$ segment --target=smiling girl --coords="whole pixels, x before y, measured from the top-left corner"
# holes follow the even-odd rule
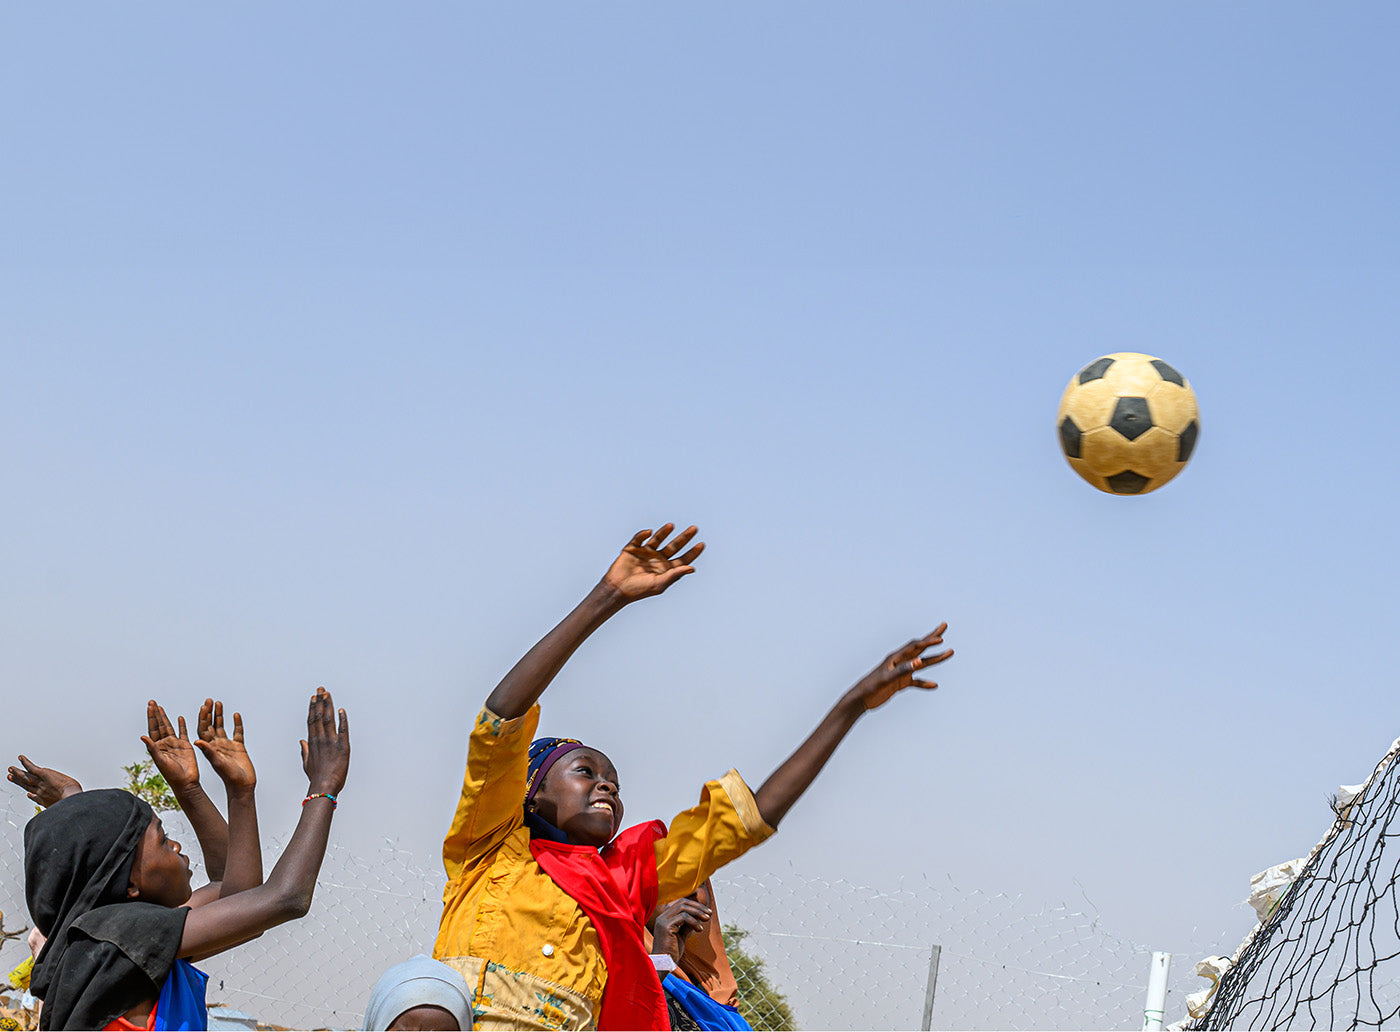
[[[604,752],[572,739],[531,740],[539,719],[538,700],[573,652],[603,623],[631,603],[662,592],[690,572],[704,548],[693,526],[672,538],[673,524],[636,534],[587,597],[520,660],[489,696],[470,733],[464,788],[442,852],[448,880],[434,956],[460,971],[473,991],[477,1029],[669,1029],[668,1010],[658,977],[642,941],[645,923],[657,907],[691,895],[717,870],[768,837],[862,714],[907,687],[936,688],[914,674],[951,656],[951,650],[923,655],[941,642],[944,626],[898,650],[843,695],[819,726],[754,793],[734,769],[704,785],[699,802],[667,823],[651,821],[623,830],[620,775]]]

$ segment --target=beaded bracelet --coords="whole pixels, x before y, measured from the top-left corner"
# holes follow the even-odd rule
[[[328,793],[311,793],[303,800],[302,805],[304,807],[306,803],[316,798],[325,798],[331,801],[333,810],[338,806],[335,795]]]

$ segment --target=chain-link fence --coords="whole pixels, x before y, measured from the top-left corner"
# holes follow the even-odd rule
[[[745,930],[736,969],[746,1004],[758,1004],[764,992],[780,993],[797,1028],[920,1028],[930,990],[932,949],[939,946],[932,1028],[1140,1029],[1151,949],[1171,949],[1173,944],[1136,945],[1102,928],[1098,919],[1062,905],[1040,905],[1021,897],[960,891],[944,879],[922,880],[885,889],[814,879],[793,870],[763,875],[718,876],[714,881],[718,912],[724,923]],[[295,1028],[358,1028],[370,988],[382,970],[406,957],[431,950],[441,905],[442,871],[432,850],[413,853],[388,847],[369,857],[332,844],[323,866],[311,914],[199,966],[210,974],[209,999],[276,1025]],[[22,828],[34,809],[21,795],[0,796],[0,904],[6,931],[29,924],[23,893]],[[1177,943],[1166,1012],[1185,1012],[1184,995],[1201,987],[1191,968],[1209,950]],[[27,955],[22,938],[0,947],[0,974]],[[168,814],[167,829],[181,842],[195,842],[181,814]],[[281,845],[269,843],[266,850],[271,864]]]

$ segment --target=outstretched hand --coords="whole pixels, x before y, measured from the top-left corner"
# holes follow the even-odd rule
[[[48,807],[65,797],[82,791],[82,786],[76,779],[56,770],[39,766],[21,754],[18,758],[22,767],[9,766],[7,776],[10,781],[26,792],[30,800],[43,807]]]
[[[337,731],[334,703],[331,694],[322,686],[310,699],[307,722],[309,736],[300,742],[304,771],[308,775],[311,793],[338,794],[346,781],[350,757],[350,746],[347,715],[344,709],[339,710],[339,726]]]
[[[163,708],[154,700],[149,700],[147,705],[148,733],[141,737],[158,771],[176,794],[199,785],[199,769],[196,754],[187,733],[186,723],[183,716],[178,717],[178,736]]]
[[[694,571],[693,563],[704,550],[705,544],[700,541],[677,557],[698,532],[696,526],[690,526],[667,544],[667,539],[674,529],[674,524],[668,523],[655,531],[641,529],[627,544],[604,576],[603,583],[618,594],[626,603],[661,593],[676,581]]]
[[[922,680],[915,676],[918,671],[944,661],[953,655],[953,650],[949,649],[930,655],[923,655],[928,649],[942,644],[947,625],[945,621],[926,637],[914,640],[887,656],[884,661],[853,687],[851,692],[860,699],[866,709],[876,709],[901,690],[912,687],[928,690],[937,689],[938,683]]]
[[[238,789],[252,789],[256,784],[256,774],[244,744],[244,731],[241,716],[237,711],[233,715],[234,731],[232,739],[225,733],[223,703],[207,698],[200,709],[197,727],[197,740],[194,744],[205,757],[230,791]]]

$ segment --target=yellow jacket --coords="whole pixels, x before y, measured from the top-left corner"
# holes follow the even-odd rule
[[[432,955],[460,971],[474,991],[476,1029],[595,1029],[607,974],[597,935],[585,913],[539,866],[530,852],[523,811],[529,746],[539,719],[538,705],[518,719],[506,720],[483,708],[469,739],[467,767],[461,797],[442,850],[447,877],[441,925]],[[699,804],[678,814],[656,846],[659,906],[691,894],[716,871],[774,833],[762,819],[752,793],[735,770],[705,784]]]

